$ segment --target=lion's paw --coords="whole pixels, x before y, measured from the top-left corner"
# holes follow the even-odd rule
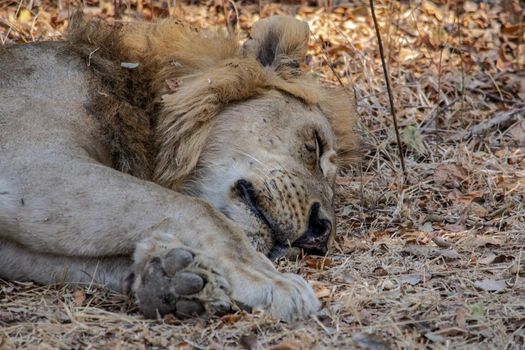
[[[268,309],[272,315],[287,321],[294,321],[307,318],[311,315],[316,313],[320,310],[321,305],[310,284],[300,276],[292,273],[285,273],[280,276],[280,280],[277,284],[278,287],[274,287],[272,291],[272,300]]]
[[[230,280],[232,284],[232,298],[237,302],[259,309],[265,310],[275,317],[287,321],[294,321],[304,319],[318,312],[321,305],[312,288],[308,282],[298,275],[290,273],[281,273],[274,269],[269,262],[263,261],[259,263],[255,263],[251,266],[247,266],[237,267],[233,273],[234,278]]]
[[[231,302],[229,296],[229,285],[218,267],[207,258],[184,248],[174,248],[162,254],[151,257],[147,263],[140,265],[142,271],[136,271],[137,279],[134,284],[134,289],[140,310],[146,317],[151,318],[171,313],[183,318],[201,315],[206,313],[211,314],[224,313],[231,309]]]

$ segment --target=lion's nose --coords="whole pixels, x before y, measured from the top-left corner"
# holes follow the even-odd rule
[[[332,228],[332,224],[330,220],[321,216],[320,209],[320,204],[316,202],[311,207],[309,216],[308,227],[305,233],[294,242],[293,241],[292,246],[304,249],[307,254],[320,255],[324,255],[327,250],[327,245]]]

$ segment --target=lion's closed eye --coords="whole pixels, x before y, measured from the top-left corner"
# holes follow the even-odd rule
[[[304,144],[304,149],[302,153],[302,157],[308,167],[312,169],[320,168],[320,159],[323,154],[324,150],[323,145],[323,141],[317,131],[312,130],[307,133],[306,140]]]

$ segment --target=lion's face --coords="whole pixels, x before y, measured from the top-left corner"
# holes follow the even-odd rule
[[[296,253],[302,249],[309,253],[324,254],[335,229],[333,202],[333,187],[337,168],[335,164],[335,136],[328,121],[318,108],[308,106],[296,99],[272,90],[261,97],[233,105],[223,111],[217,118],[195,174],[186,184],[189,191],[211,203],[244,230],[258,250],[274,258],[290,253]]]

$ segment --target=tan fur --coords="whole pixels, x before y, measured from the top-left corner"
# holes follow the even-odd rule
[[[228,104],[260,95],[265,91],[275,89],[291,95],[310,105],[319,105],[331,122],[337,135],[337,146],[341,164],[347,163],[347,156],[352,154],[356,147],[356,138],[354,132],[355,98],[341,89],[324,89],[308,76],[297,73],[300,60],[305,56],[309,33],[308,26],[299,21],[288,21],[282,17],[274,17],[270,20],[257,22],[247,43],[241,48],[235,39],[229,39],[215,33],[201,33],[185,26],[176,20],[166,19],[156,23],[143,22],[112,26],[103,21],[86,19],[79,14],[69,36],[73,48],[88,56],[89,62],[109,83],[116,96],[144,108],[151,113],[158,111],[154,138],[158,153],[155,162],[153,179],[166,187],[177,188],[195,168],[215,117]],[[257,49],[270,32],[283,33],[275,53],[277,57],[272,68],[265,67],[256,59],[258,55]],[[137,69],[130,72],[129,76],[121,74],[120,62],[139,63]],[[178,86],[176,91],[170,91],[167,81]],[[125,89],[131,79],[134,89],[130,92]]]

